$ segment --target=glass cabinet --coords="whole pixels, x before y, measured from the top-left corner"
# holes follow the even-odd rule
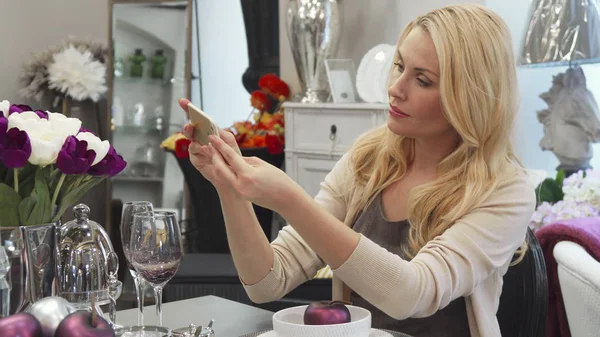
[[[110,199],[124,202],[132,200],[149,200],[157,207],[181,211],[184,206],[184,178],[172,154],[166,152],[160,148],[161,142],[176,131],[180,131],[186,120],[185,114],[179,107],[177,101],[179,97],[190,97],[191,69],[190,60],[192,1],[146,0],[110,0],[109,40],[111,40],[108,102],[110,109],[111,142],[128,163],[126,170],[110,180]]]

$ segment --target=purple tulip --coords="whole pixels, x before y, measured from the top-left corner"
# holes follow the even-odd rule
[[[8,168],[21,168],[26,165],[32,150],[30,140],[26,132],[22,131],[17,128],[10,128],[0,140],[0,161]]]
[[[48,114],[46,111],[40,110],[33,110],[30,106],[22,104],[13,104],[9,109],[8,115],[9,115],[13,113],[21,113],[25,111],[32,111],[36,113],[36,115],[42,119],[48,119]]]
[[[22,104],[12,104],[9,109],[9,115],[13,113],[20,113],[24,111],[32,111],[32,109],[30,106]]]
[[[0,116],[0,140],[4,138],[6,134],[8,126],[8,119],[3,116]]]
[[[78,140],[75,136],[69,136],[65,141],[58,155],[56,162],[56,166],[63,174],[83,174],[87,172],[96,157],[95,151],[87,149],[87,142]]]
[[[80,127],[79,133],[87,132],[88,133],[94,134],[93,132],[83,127]]]
[[[113,176],[121,172],[125,167],[127,163],[116,151],[112,145],[111,145],[108,152],[106,156],[95,165],[88,170],[88,174],[99,176],[104,175]]]
[[[34,112],[42,119],[48,119],[48,113],[47,111],[39,110],[35,110]]]

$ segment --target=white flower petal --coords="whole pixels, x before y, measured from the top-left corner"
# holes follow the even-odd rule
[[[39,123],[40,119],[35,112],[25,112],[21,113],[14,113],[8,116],[8,129],[15,127],[21,130],[27,131],[36,129],[39,127]]]
[[[73,118],[69,118],[62,114],[58,113],[54,113],[50,112],[48,115],[48,120],[52,128],[57,130],[62,134],[66,136],[75,136],[79,131],[82,125],[81,119]]]
[[[7,117],[10,106],[10,102],[7,100],[2,100],[4,101],[0,101],[0,113],[1,111],[4,115],[4,117]]]
[[[42,140],[34,138],[30,139],[32,150],[31,154],[28,161],[34,165],[44,166],[55,163],[58,154],[62,147],[62,143],[59,144],[57,140],[49,141]]]
[[[87,148],[95,151],[96,155],[94,162],[93,161],[92,166],[96,164],[103,159],[107,154],[110,148],[110,143],[105,140],[103,141],[98,137],[91,133],[87,132],[80,132],[76,137],[77,139],[86,141],[88,145]]]

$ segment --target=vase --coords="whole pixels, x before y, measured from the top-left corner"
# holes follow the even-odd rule
[[[272,73],[279,76],[280,69],[279,38],[279,0],[240,0],[243,16],[247,41],[248,59],[249,64],[242,77],[242,82],[246,90],[250,93],[260,89],[258,83],[259,79],[266,74]]]
[[[57,294],[56,264],[57,232],[57,224],[51,223],[47,224],[15,227],[0,227],[0,237],[11,261],[11,268],[7,275],[7,279],[11,286],[10,297],[10,313],[12,314],[24,311],[32,304],[39,299]]]
[[[192,164],[189,158],[178,158],[173,151],[167,151],[174,155],[183,175],[190,194],[190,202],[191,218],[186,220],[186,231],[182,233],[190,249],[189,253],[230,253],[219,196],[215,188]],[[285,159],[284,153],[270,154],[265,146],[261,148],[241,149],[242,155],[247,157],[254,156],[259,158],[280,169]],[[270,240],[273,215],[271,210],[252,204],[259,223],[266,237]]]
[[[164,54],[163,50],[156,50],[155,55],[150,59],[151,65],[152,63],[151,72],[151,78],[156,79],[163,79],[164,77],[165,67],[166,67],[167,59],[163,54]]]
[[[324,61],[334,56],[336,52],[341,33],[342,19],[338,2],[334,0],[289,0],[286,19],[287,27],[287,33],[300,83],[303,91],[294,97],[294,100],[306,103],[326,102],[329,97],[329,90]]]

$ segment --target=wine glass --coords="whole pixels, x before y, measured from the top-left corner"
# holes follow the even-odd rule
[[[180,229],[174,212],[164,211],[154,211],[134,214],[133,226],[131,230],[130,251],[131,262],[138,275],[142,277],[144,281],[153,286],[154,290],[158,322],[158,326],[162,326],[162,290],[164,285],[176,274],[183,257],[183,250]]]
[[[129,201],[123,205],[120,228],[122,248],[127,262],[128,269],[133,278],[136,290],[136,297],[138,308],[138,325],[142,327],[143,323],[144,291],[145,286],[141,277],[140,278],[132,265],[129,252],[131,235],[131,229],[133,225],[133,216],[137,213],[153,211],[153,204],[148,201]]]

